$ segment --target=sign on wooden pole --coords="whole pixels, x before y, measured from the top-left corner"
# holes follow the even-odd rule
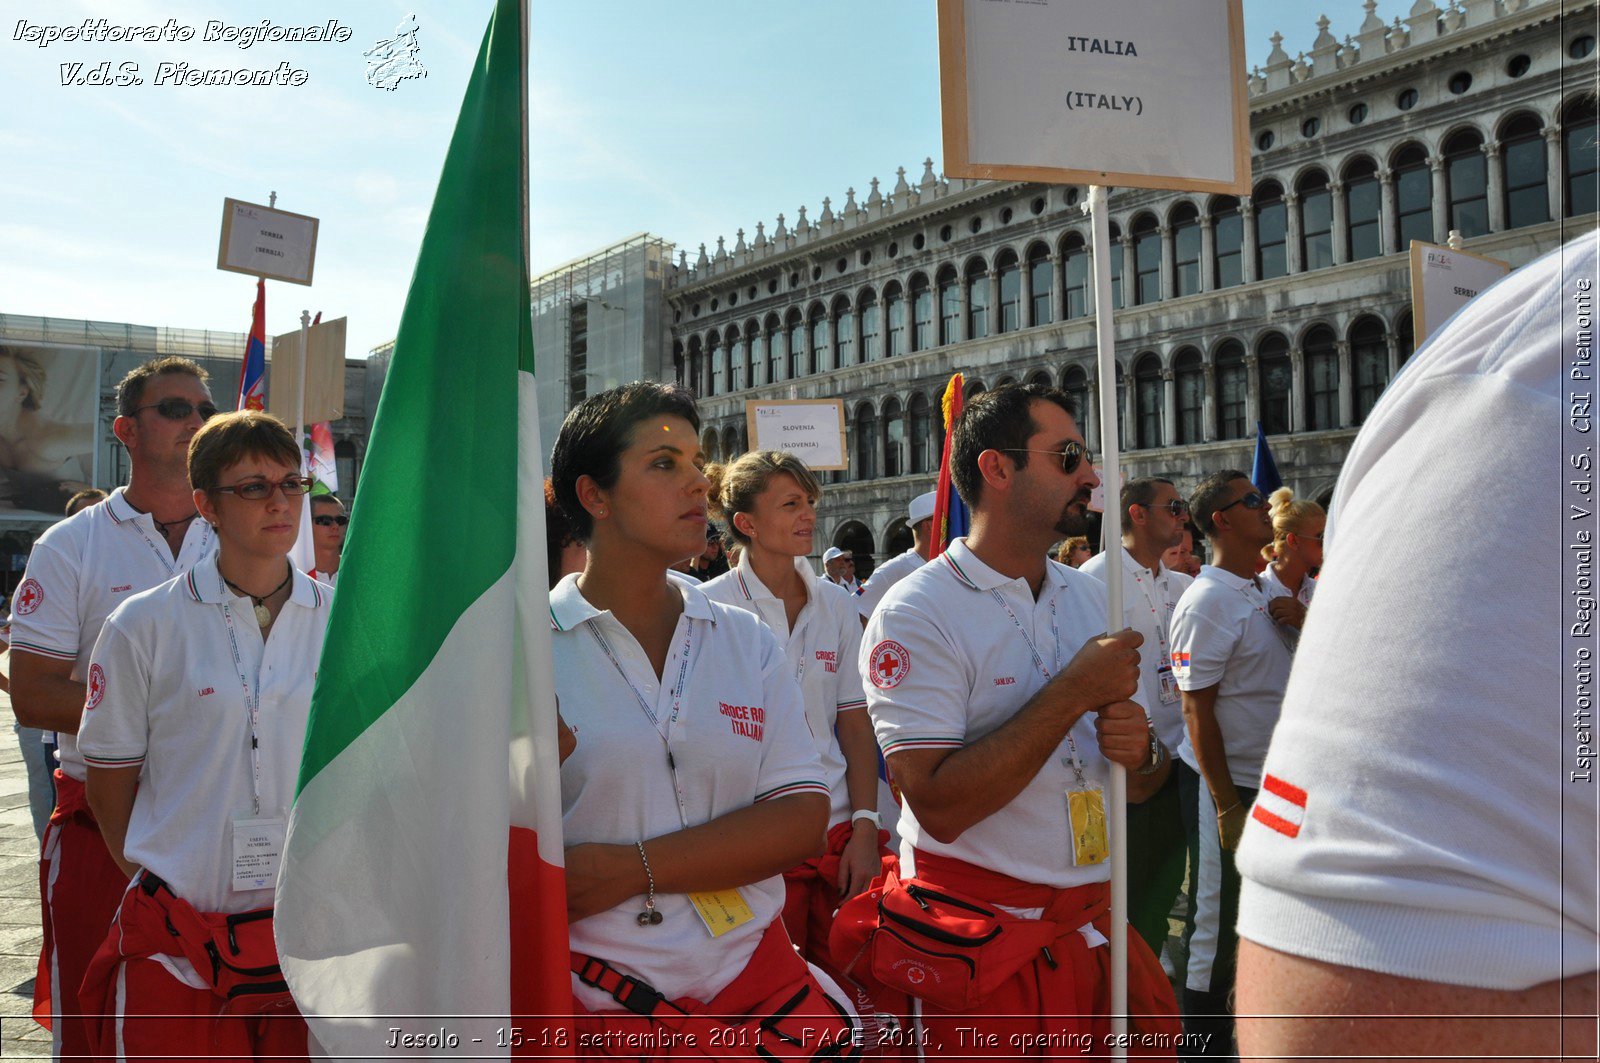
[[[806,400],[746,400],[746,412],[749,441],[751,450],[769,450],[790,453],[802,459],[811,470],[843,470],[848,468],[843,401],[838,399],[810,399]]]
[[[305,285],[312,284],[319,219],[230,198],[225,198],[217,265],[219,269]]]
[[[342,419],[345,397],[345,376],[344,369],[347,317],[312,325],[305,334],[309,339],[305,359],[300,359],[302,330],[298,329],[273,338],[269,370],[269,412],[287,424],[311,424]],[[304,363],[304,411],[296,411],[295,402],[302,380],[300,367]]]

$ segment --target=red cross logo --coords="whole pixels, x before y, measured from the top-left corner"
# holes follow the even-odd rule
[[[97,663],[91,666],[88,678],[88,691],[85,706],[86,711],[93,710],[102,700],[105,692],[106,678],[102,666]]]
[[[909,653],[902,645],[891,640],[885,640],[876,645],[871,654],[871,682],[880,689],[887,689],[896,686],[903,680],[909,669]]]
[[[35,611],[45,598],[42,588],[37,580],[30,578],[25,580],[16,593],[14,600],[14,611],[20,615],[28,615]]]

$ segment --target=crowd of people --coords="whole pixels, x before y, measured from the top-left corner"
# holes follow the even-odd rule
[[[1406,1046],[1462,1053],[1476,1033],[1418,1025],[1426,1010],[1560,1015],[1566,999],[1593,1013],[1594,886],[1527,875],[1554,848],[1594,862],[1593,816],[1525,761],[1499,782],[1477,770],[1549,726],[1514,720],[1526,690],[1559,700],[1559,672],[1527,648],[1551,606],[1541,598],[1506,632],[1503,572],[1438,565],[1436,518],[1405,502],[1419,481],[1505,531],[1542,502],[1528,486],[1507,507],[1468,490],[1457,447],[1501,459],[1544,454],[1536,429],[1561,381],[1543,360],[1559,263],[1530,265],[1411,364],[1359,438],[1340,496],[1343,544],[1319,596],[1327,518],[1320,506],[1223,468],[1184,493],[1168,478],[1135,478],[1108,495],[1121,537],[1096,554],[1086,536],[1098,476],[1068,395],[1041,385],[1007,385],[973,397],[952,429],[949,476],[971,514],[969,534],[940,543],[931,492],[909,503],[913,545],[859,583],[849,551],[816,548],[820,480],[795,456],[765,451],[708,464],[694,395],[675,385],[635,382],[587,398],[569,413],[554,444],[545,490],[574,1020],[588,1054],[638,1058],[655,1030],[697,1033],[650,1058],[1068,1058],[1111,1051],[1111,940],[1126,939],[1130,1055],[1169,1058],[1299,1055],[1383,1042],[1300,1015],[1361,1008],[1397,1016],[1386,1032]],[[54,806],[40,846],[44,932],[35,1007],[60,1057],[304,1056],[308,1033],[278,969],[272,930],[276,876],[348,516],[338,498],[314,496],[289,429],[263,412],[218,413],[196,364],[170,357],[139,366],[118,385],[115,435],[130,457],[130,481],[42,535],[14,600],[10,684],[19,723],[58,735]],[[1113,765],[1127,773],[1129,919],[1111,923],[1109,803]],[[1395,632],[1443,604],[1463,627],[1447,647],[1417,650]],[[1489,651],[1500,665],[1475,693],[1441,687],[1449,665]],[[309,504],[317,567],[301,573],[288,557]],[[1543,1052],[1549,1031],[1530,1018],[1515,1030],[1520,1054]],[[1474,725],[1438,735],[1441,699]],[[1106,623],[1109,580],[1121,580],[1121,624]],[[1535,827],[1530,811],[1560,807],[1562,823]],[[1550,584],[1530,561],[1517,577]]]

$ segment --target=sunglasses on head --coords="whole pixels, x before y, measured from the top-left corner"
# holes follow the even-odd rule
[[[1250,510],[1260,510],[1268,504],[1267,498],[1258,491],[1252,491],[1215,511],[1220,513],[1236,505],[1241,505]]]
[[[349,521],[349,516],[342,514],[323,514],[312,517],[314,524],[325,527],[338,526],[343,527],[348,525]]]
[[[153,408],[165,419],[176,421],[186,420],[198,411],[203,420],[208,420],[217,415],[219,409],[211,402],[203,402],[197,405],[183,398],[168,398],[158,402],[135,407],[134,414]]]
[[[281,489],[286,496],[291,497],[303,496],[311,490],[313,482],[309,479],[293,475],[275,483],[264,480],[254,480],[234,485],[217,487],[215,491],[234,494],[239,498],[252,501],[259,501],[267,499],[277,490]]]
[[[1064,473],[1071,474],[1077,470],[1081,462],[1092,461],[1090,452],[1084,444],[1070,440],[1061,451],[1018,448],[999,448],[1003,453],[1031,453],[1048,454],[1059,459]]]

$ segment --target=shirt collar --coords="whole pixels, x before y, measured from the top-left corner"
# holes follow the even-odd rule
[[[1251,578],[1240,577],[1228,571],[1206,563],[1202,568],[1199,578],[1211,578],[1231,588],[1241,589],[1247,586],[1256,586],[1259,590],[1259,585]]]
[[[982,591],[994,590],[1013,584],[1021,584],[1026,590],[1026,582],[1020,578],[1007,577],[995,570],[977,557],[966,545],[965,537],[957,537],[936,560],[943,561],[959,582],[972,589]],[[1064,586],[1069,578],[1065,575],[1066,566],[1047,561],[1044,582],[1045,586],[1056,588]]]
[[[584,597],[578,587],[578,574],[574,573],[563,578],[549,593],[549,610],[552,629],[559,631],[570,631],[586,621],[601,616],[610,616],[609,611],[598,609]],[[710,601],[699,588],[671,581],[671,585],[682,593],[684,604],[684,615],[692,620],[715,621]]]
[[[1136,560],[1126,546],[1121,546],[1123,566],[1129,573],[1138,574],[1147,573],[1151,570]],[[1158,560],[1157,569],[1152,578],[1158,582],[1162,580],[1172,571],[1166,567],[1162,561]]]
[[[182,577],[185,592],[196,602],[217,605],[240,599],[225,587],[218,566],[218,553],[214,551],[200,561]],[[292,573],[291,593],[288,601],[300,606],[310,608],[322,607],[327,598],[326,592],[307,574],[296,569]]]
[[[126,487],[117,487],[105,501],[107,511],[114,523],[119,525],[146,515],[134,509],[125,499]]]
[[[753,568],[740,564],[733,569],[736,584],[742,596],[748,601],[765,600],[777,600],[777,596],[770,591],[759,578]],[[813,587],[820,580],[810,569],[804,557],[793,558],[794,566],[804,582],[808,593],[808,601],[816,597]]]

